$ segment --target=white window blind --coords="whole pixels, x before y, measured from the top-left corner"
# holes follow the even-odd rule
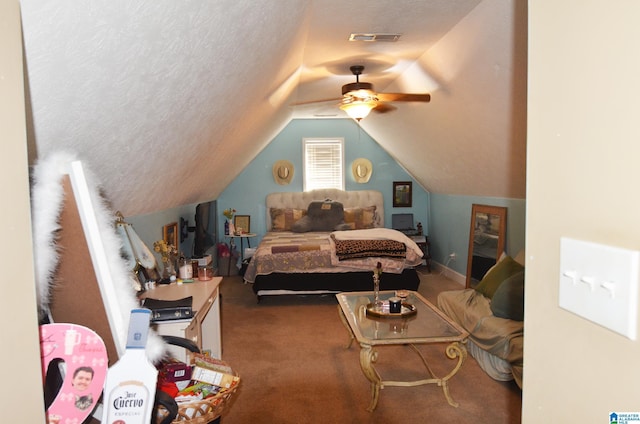
[[[304,170],[304,191],[328,188],[334,188],[344,190],[344,177],[343,162],[344,139],[303,139]]]

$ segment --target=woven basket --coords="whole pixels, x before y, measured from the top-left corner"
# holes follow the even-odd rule
[[[179,404],[178,414],[171,424],[206,424],[216,419],[221,416],[224,410],[225,406],[229,404],[230,399],[237,389],[240,383],[240,380],[236,385],[231,388],[226,390],[206,399]],[[158,407],[157,423],[161,422],[168,414],[168,411],[162,407]]]

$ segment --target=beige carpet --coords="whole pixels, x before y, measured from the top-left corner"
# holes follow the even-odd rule
[[[497,382],[487,376],[469,355],[462,368],[450,382],[450,393],[460,405],[457,409],[448,404],[440,387],[433,385],[413,387],[388,387],[381,390],[378,406],[374,412],[365,411],[370,399],[370,387],[359,367],[359,347],[356,343],[347,350],[348,334],[338,315],[335,296],[269,297],[258,304],[250,285],[242,283],[241,277],[225,277],[221,287],[222,303],[223,357],[242,377],[240,388],[223,416],[222,424],[247,423],[420,423],[438,422],[511,424],[520,422],[521,406],[521,392],[513,382]],[[405,379],[428,378],[416,354],[407,346],[380,347],[377,368],[384,379]],[[461,288],[458,284],[437,274],[423,273],[421,277],[420,293],[433,302],[439,291]],[[454,363],[444,355],[444,345],[420,347],[437,375],[445,375]]]

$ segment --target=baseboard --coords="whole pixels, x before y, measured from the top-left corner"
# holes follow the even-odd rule
[[[466,286],[466,276],[461,274],[454,270],[438,262],[433,261],[431,262],[432,272],[439,273],[444,276],[458,283],[462,286]]]

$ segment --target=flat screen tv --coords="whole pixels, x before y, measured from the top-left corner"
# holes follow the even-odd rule
[[[194,242],[193,257],[198,258],[202,257],[206,254],[211,254],[215,257],[215,251],[208,251],[216,246],[217,240],[216,231],[217,233],[217,211],[216,200],[198,204],[196,207],[195,216],[195,229]]]

